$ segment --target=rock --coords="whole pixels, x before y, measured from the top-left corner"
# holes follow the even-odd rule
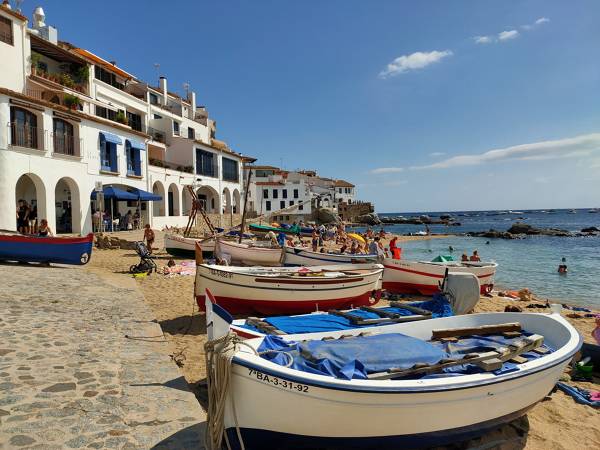
[[[515,234],[529,234],[527,235],[540,234],[539,230],[528,224],[517,222],[512,225],[507,231],[508,233]]]
[[[443,220],[452,220],[452,216],[448,214],[442,214],[441,216],[440,214],[440,219]]]
[[[10,441],[9,441],[11,445],[19,447],[24,446],[30,445],[36,442],[35,439],[25,435],[16,435],[12,437],[11,437]]]
[[[314,213],[314,219],[319,223],[326,224],[333,223],[337,223],[341,222],[339,216],[332,211],[328,209],[324,208],[318,208]]]
[[[135,242],[124,240],[126,239],[120,239],[119,241],[119,245],[120,249],[135,250]]]
[[[590,227],[589,227],[581,229],[581,232],[584,233],[591,233],[600,232],[600,229],[594,226]]]
[[[358,216],[355,220],[359,223],[367,224],[368,225],[378,225],[382,223],[376,213],[370,213],[364,215]]]
[[[42,392],[52,392],[54,393],[59,392],[63,392],[76,389],[76,384],[74,383],[57,383],[55,384],[47,387],[43,389],[42,388]]]

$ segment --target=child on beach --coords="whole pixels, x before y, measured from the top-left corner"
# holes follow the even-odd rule
[[[154,242],[155,238],[155,234],[153,230],[151,228],[149,224],[145,224],[144,235],[144,240],[146,240],[146,243],[149,253],[152,254],[152,245]]]
[[[38,231],[38,236],[43,237],[53,236],[53,234],[50,228],[46,219],[42,219],[39,226]]]

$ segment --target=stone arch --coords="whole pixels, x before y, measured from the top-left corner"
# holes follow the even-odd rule
[[[71,177],[62,177],[57,182],[55,186],[55,213],[56,221],[54,230],[58,233],[81,233],[82,227],[82,206],[80,192],[78,185]],[[61,202],[60,207],[56,205]]]
[[[202,186],[197,190],[197,194],[198,198],[202,203],[206,212],[211,213],[219,213],[221,204],[219,200],[219,195],[217,191],[213,188],[209,186]]]
[[[170,183],[168,190],[168,216],[181,216],[180,198],[179,189],[175,183]]]
[[[28,173],[20,176],[15,185],[15,207],[18,207],[18,200],[25,200],[30,207],[33,203],[36,207],[37,219],[37,225],[41,219],[48,219],[48,207],[46,200],[47,196],[46,192],[46,188],[43,181],[39,176],[32,173]],[[24,231],[31,232],[36,230],[29,230],[28,225]]]
[[[223,191],[222,195],[223,213],[226,214],[230,214],[232,211],[231,198],[231,194],[229,188],[224,188]]]
[[[242,207],[241,202],[241,198],[240,193],[238,189],[233,190],[233,213],[235,214],[239,214],[243,211],[241,209]]]
[[[183,191],[182,192],[182,215],[189,216],[192,206],[192,197],[187,187],[184,187]]]
[[[152,188],[152,192],[156,195],[162,196],[161,200],[153,201],[153,217],[164,216],[166,212],[165,207],[166,201],[165,188],[162,182],[158,181],[155,181]]]

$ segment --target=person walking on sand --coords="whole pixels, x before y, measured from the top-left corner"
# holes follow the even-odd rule
[[[155,238],[155,234],[154,232],[151,228],[149,224],[145,224],[144,235],[144,240],[146,240],[146,244],[149,252],[151,254],[153,253],[152,249],[152,245],[154,242]]]
[[[481,261],[480,256],[479,258],[478,251],[476,250],[474,250],[473,253],[470,258],[470,261],[474,262],[478,262]]]

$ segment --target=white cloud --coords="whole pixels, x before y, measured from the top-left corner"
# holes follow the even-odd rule
[[[373,174],[379,174],[396,173],[403,172],[405,168],[399,167],[382,167],[384,168],[379,168],[371,170],[370,173]]]
[[[550,19],[549,19],[545,17],[539,17],[533,24],[529,24],[521,26],[521,28],[528,31],[533,29],[546,23],[550,22]]]
[[[449,50],[439,51],[435,50],[430,52],[416,52],[409,55],[403,55],[394,59],[386,68],[379,73],[379,78],[385,79],[389,77],[394,76],[413,70],[421,69],[438,62],[445,58],[453,55],[453,52]]]
[[[520,33],[516,30],[505,30],[507,31],[503,31],[498,34],[498,40],[500,41],[504,41],[514,39],[518,37]]]
[[[550,22],[550,19],[549,19],[545,17],[541,17],[535,21],[535,25],[541,25],[541,24]]]
[[[442,156],[446,154],[445,152],[432,152],[434,153],[430,153],[429,156],[433,157],[437,157]]]
[[[488,44],[493,42],[493,40],[491,36],[476,36],[472,39],[478,44]]]
[[[600,133],[591,133],[593,134],[582,135],[571,138],[549,141],[544,141],[519,145],[498,149],[491,150],[480,154],[468,155],[458,155],[430,165],[410,167],[412,170],[435,169],[444,169],[465,166],[471,166],[504,161],[528,161],[569,158],[584,156],[600,151]]]

